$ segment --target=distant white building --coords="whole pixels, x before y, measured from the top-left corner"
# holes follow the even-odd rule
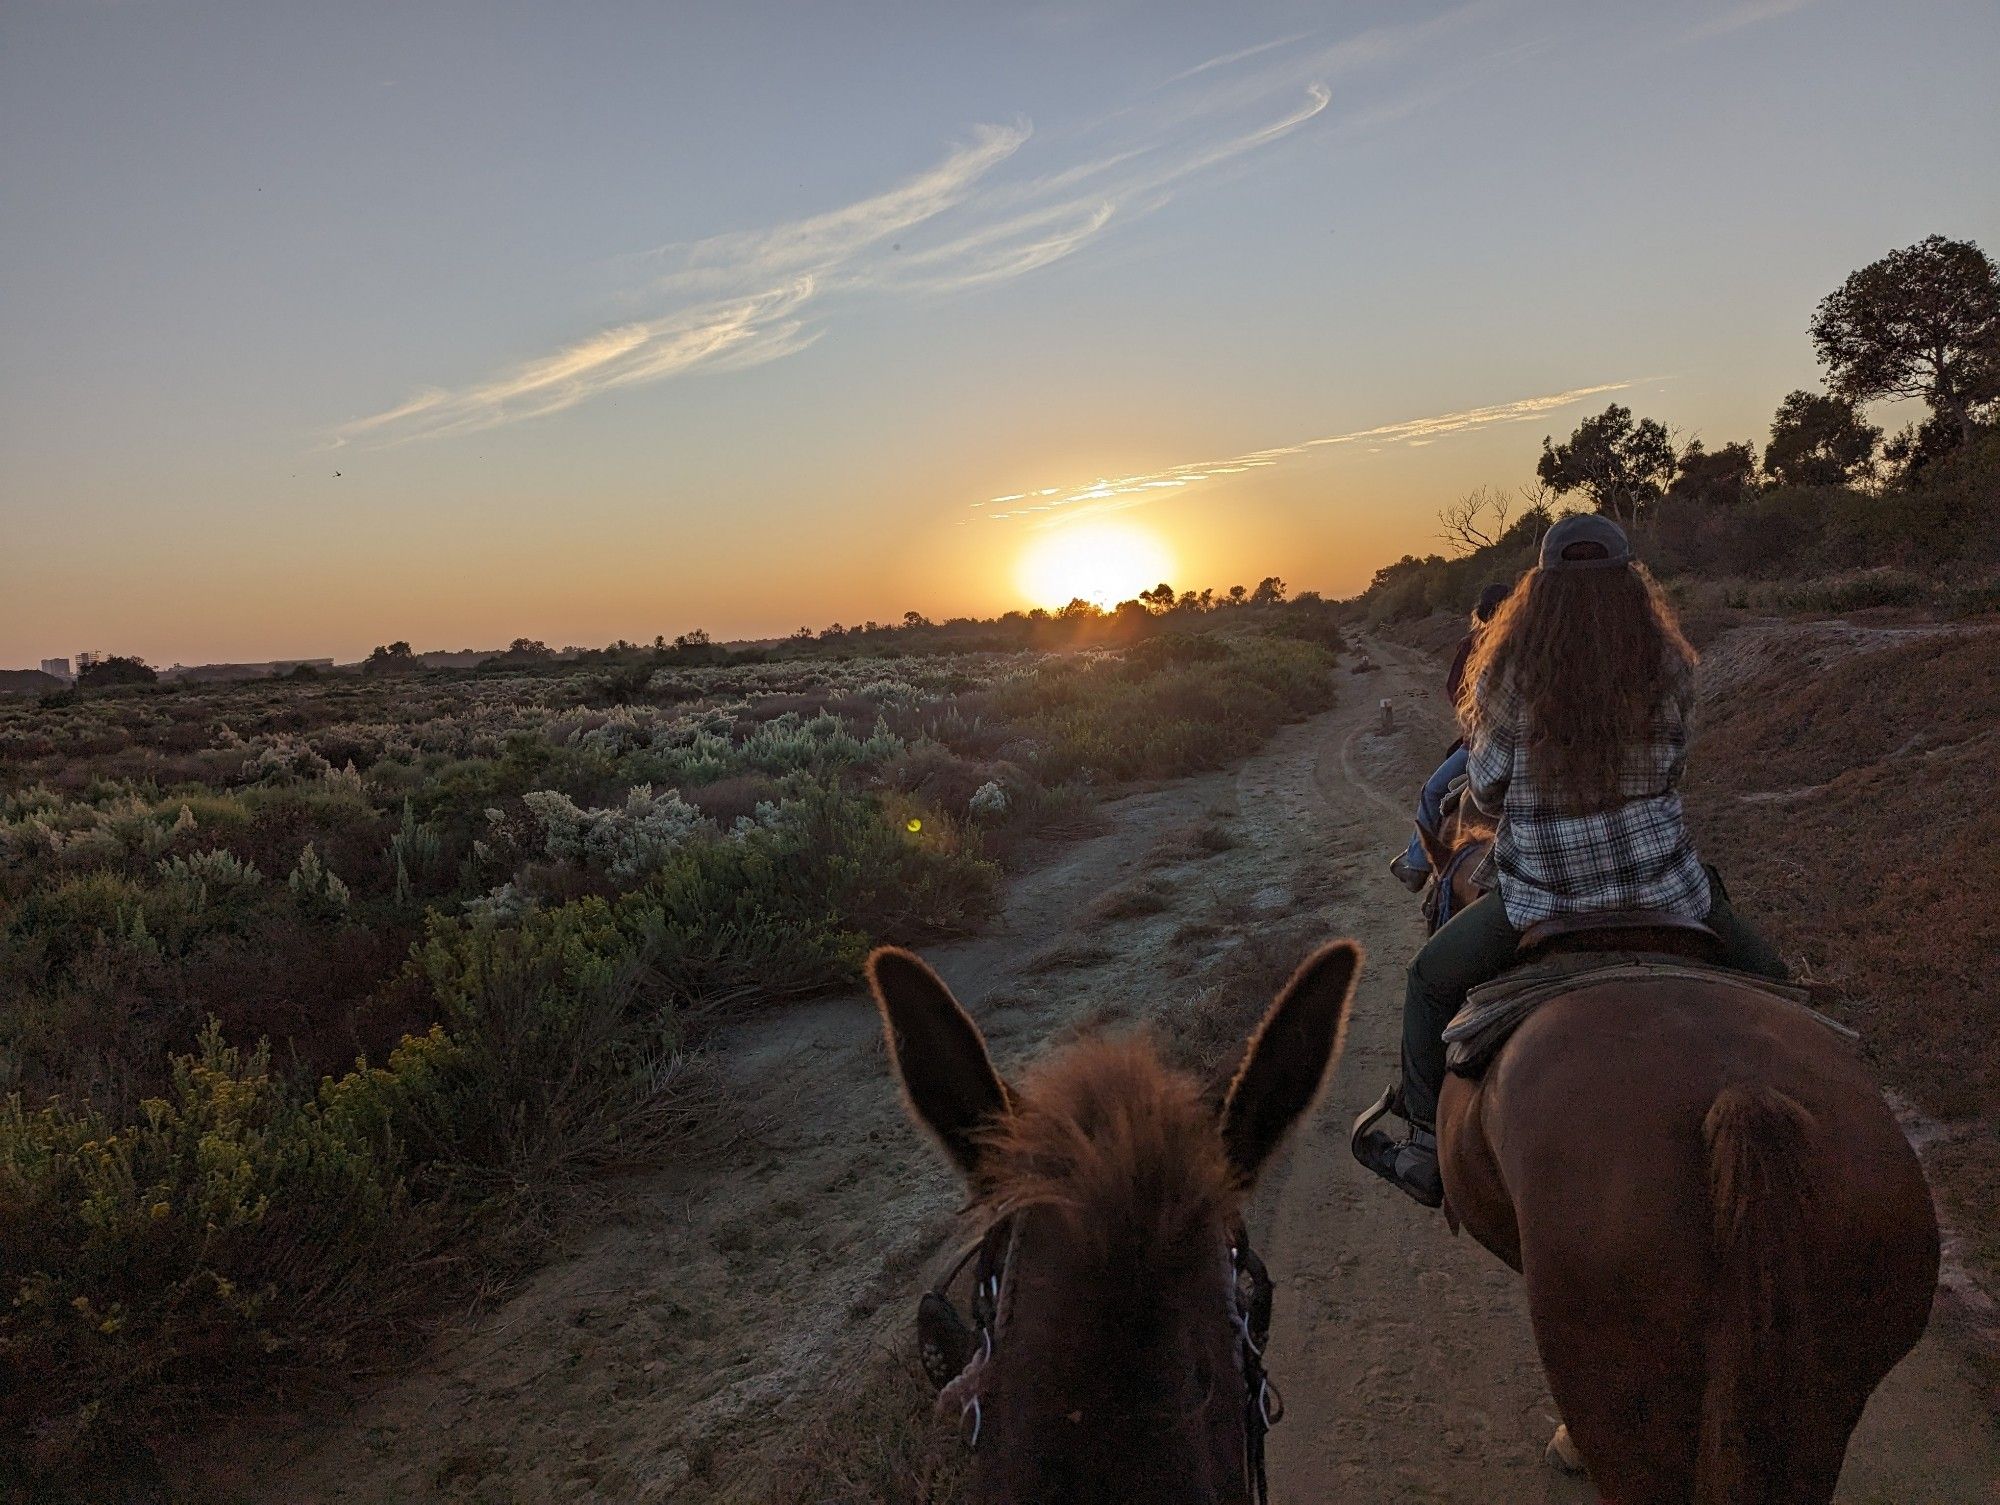
[[[41,672],[56,678],[67,681],[73,679],[70,660],[65,657],[44,659],[40,663]]]

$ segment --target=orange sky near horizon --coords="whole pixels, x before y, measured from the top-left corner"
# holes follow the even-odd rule
[[[937,619],[1061,605],[1077,594],[1109,606],[1163,580],[1179,589],[1252,587],[1267,574],[1337,598],[1358,591],[1381,563],[1435,549],[1436,459],[1356,452],[1341,459],[1217,478],[1137,507],[1095,515],[995,519],[972,495],[946,511],[920,497],[876,506],[878,518],[860,540],[839,501],[797,519],[779,548],[767,536],[737,534],[726,509],[648,520],[648,508],[601,498],[589,513],[493,503],[470,531],[446,515],[388,509],[359,528],[323,526],[283,553],[280,569],[245,568],[278,542],[253,530],[218,543],[213,534],[166,542],[137,562],[101,564],[90,597],[58,601],[30,587],[0,613],[31,615],[44,652],[136,651],[159,665],[331,656],[351,662],[376,643],[405,638],[420,649],[495,648],[520,635],[579,647],[703,628],[719,639],[781,636],[802,625],[898,619],[911,608]],[[1527,475],[1540,433],[1517,425],[1467,445],[1458,465],[1467,486]],[[1017,473],[1060,479],[1060,468],[1025,466]],[[1077,471],[1076,486],[1126,466]]]
[[[1762,439],[1783,396],[1820,380],[1806,328],[1814,306],[1853,269],[1934,232],[2000,247],[1990,60],[2000,49],[2000,9],[1987,0],[1932,0],[1922,22],[1853,0],[1719,0],[1610,8],[1576,0],[1245,0],[1239,5],[917,7],[870,13],[749,0],[726,7],[526,7],[465,24],[450,6],[309,8],[22,4],[8,10],[0,82],[0,668],[93,650],[180,664],[364,655],[379,642],[485,650],[522,636],[582,647],[701,629],[726,640],[862,620],[985,614],[1156,585],[1222,591],[1266,577],[1343,598],[1400,555],[1439,549],[1437,511],[1470,488],[1528,483],[1541,442],[1615,400],[1709,444]],[[1123,533],[1065,558],[1062,538]]]

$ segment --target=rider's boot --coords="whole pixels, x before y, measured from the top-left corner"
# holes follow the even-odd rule
[[[1428,867],[1421,867],[1410,862],[1407,853],[1398,853],[1391,859],[1389,866],[1393,875],[1412,893],[1421,893],[1431,876]]]
[[[1423,1205],[1434,1209],[1442,1205],[1444,1193],[1434,1127],[1411,1123],[1405,1138],[1397,1139],[1376,1125],[1390,1113],[1404,1116],[1399,1089],[1393,1084],[1372,1107],[1355,1119],[1350,1140],[1351,1151],[1361,1164],[1386,1180]]]

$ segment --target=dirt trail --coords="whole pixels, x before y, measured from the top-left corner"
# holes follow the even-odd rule
[[[1015,881],[994,933],[929,953],[987,1031],[1003,1070],[1073,1029],[1175,1012],[1192,974],[1233,948],[1311,932],[1356,936],[1369,950],[1345,1059],[1321,1109],[1260,1192],[1253,1222],[1281,1292],[1272,1360],[1290,1415],[1272,1437],[1273,1492],[1279,1500],[1571,1502],[1594,1496],[1541,1463],[1553,1417],[1513,1276],[1483,1251],[1358,1170],[1345,1152],[1345,1120],[1394,1073],[1401,966],[1422,935],[1414,904],[1388,879],[1383,862],[1407,829],[1404,802],[1444,739],[1435,668],[1411,651],[1375,643],[1379,673],[1343,679],[1340,709],[1286,730],[1237,769],[1130,796],[1108,807],[1111,828]],[[870,1008],[852,996],[784,1010],[737,1028],[718,1052],[751,1117],[723,1167],[712,1157],[617,1184],[598,1227],[504,1306],[437,1340],[422,1366],[332,1422],[243,1441],[211,1492],[222,1500],[308,1502],[753,1500],[799,1430],[877,1348],[907,1344],[911,1300],[954,1236],[955,1185],[900,1117]],[[1993,1505],[2000,1472],[2000,1427],[1959,1354],[1948,1313],[1876,1397],[1854,1443],[1841,1498],[1850,1505]],[[1144,889],[1147,902],[1094,911],[1103,894]],[[1397,702],[1399,731],[1375,731],[1381,697]]]

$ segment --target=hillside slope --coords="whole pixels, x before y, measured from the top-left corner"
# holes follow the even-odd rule
[[[1858,1029],[1882,1079],[1926,1116],[1927,1159],[1942,1205],[1989,1291],[2000,1276],[2000,978],[1993,966],[2000,944],[2000,625],[1848,622],[1756,622],[1721,635],[1708,648],[1687,799],[1704,854],[1724,869],[1736,901],[1829,996],[1826,1007]]]

